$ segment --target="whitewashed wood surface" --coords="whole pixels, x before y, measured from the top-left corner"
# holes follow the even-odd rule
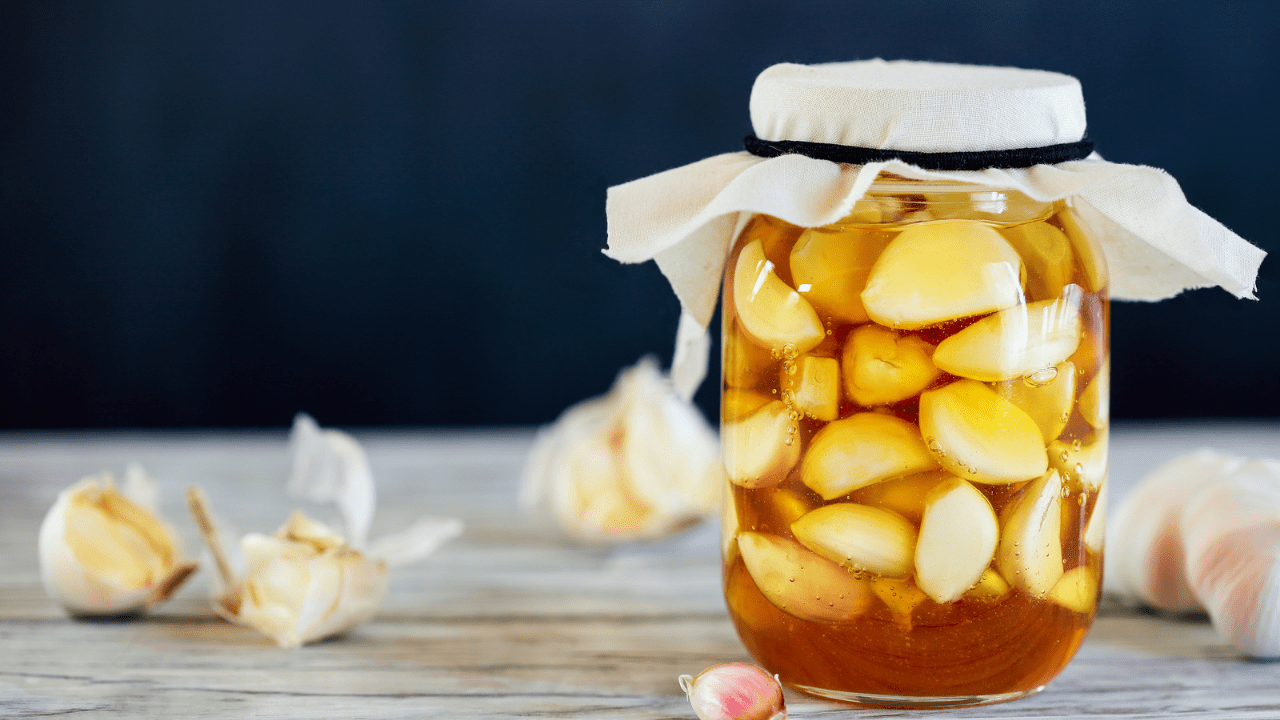
[[[749,660],[726,617],[720,593],[716,532],[711,522],[671,541],[604,548],[576,547],[543,520],[522,515],[516,500],[519,471],[532,434],[528,431],[357,432],[368,448],[381,495],[373,535],[402,528],[422,514],[453,515],[467,521],[467,531],[426,562],[396,572],[383,613],[351,635],[296,650],[281,650],[253,632],[220,621],[206,606],[208,572],[201,573],[169,603],[140,621],[71,621],[47,598],[39,583],[35,541],[39,521],[59,490],[83,476],[106,469],[120,475],[129,460],[141,461],[160,483],[164,510],[194,552],[199,545],[182,503],[182,488],[195,482],[205,487],[216,510],[239,530],[275,530],[295,505],[282,490],[288,462],[284,430],[256,433],[0,435],[0,717],[155,718],[693,718],[674,678],[722,661]],[[1107,606],[1074,662],[1043,694],[1004,705],[929,713],[856,709],[788,694],[791,717],[1132,718],[1280,718],[1280,664],[1242,659],[1200,618],[1164,618]],[[1136,424],[1113,429],[1111,479],[1117,498],[1146,471],[1176,454],[1205,445],[1253,456],[1280,456],[1280,424]]]

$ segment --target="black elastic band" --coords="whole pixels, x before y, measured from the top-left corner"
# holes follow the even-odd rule
[[[789,154],[797,154],[812,158],[856,165],[897,159],[924,169],[950,171],[965,171],[992,168],[1024,168],[1042,164],[1053,164],[1086,158],[1092,153],[1094,144],[1085,138],[1077,142],[1040,147],[993,151],[931,152],[905,151],[798,141],[766,141],[749,134],[744,139],[745,149],[753,155],[768,158]]]

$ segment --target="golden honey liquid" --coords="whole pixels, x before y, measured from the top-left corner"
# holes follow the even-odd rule
[[[1091,583],[1083,600],[1062,600],[1060,595],[1027,592],[1016,577],[992,579],[994,586],[974,587],[952,602],[936,603],[917,588],[913,578],[884,578],[849,565],[802,601],[820,610],[790,612],[776,599],[761,590],[760,583],[795,581],[752,577],[737,541],[745,532],[799,543],[790,526],[811,510],[839,502],[889,508],[919,526],[919,497],[933,480],[920,477],[918,492],[908,482],[884,481],[826,500],[802,481],[802,471],[813,436],[832,420],[871,411],[899,417],[918,432],[920,394],[870,407],[857,404],[845,389],[843,375],[834,411],[802,408],[795,367],[803,355],[840,360],[854,331],[873,322],[850,311],[842,318],[818,310],[827,337],[807,354],[772,346],[746,333],[734,302],[735,266],[744,247],[759,239],[776,276],[801,295],[815,291],[792,278],[790,256],[804,230],[762,215],[751,220],[730,254],[725,290],[722,422],[728,425],[758,412],[763,403],[778,399],[787,404],[786,429],[780,434],[751,435],[749,443],[783,442],[783,466],[798,448],[798,458],[777,482],[758,487],[730,482],[725,524],[724,586],[730,614],[745,645],[763,666],[793,687],[834,697],[876,704],[911,704],[910,698],[970,698],[954,704],[1006,699],[1040,688],[1060,672],[1078,648],[1093,619],[1101,580],[1100,535],[1094,551],[1085,544],[1085,530],[1095,511],[1102,525],[1099,485],[1088,482],[1085,474],[1099,472],[1076,463],[1078,451],[1106,441],[1105,409],[1098,411],[1096,396],[1081,405],[1087,387],[1107,370],[1108,307],[1105,272],[1097,247],[1080,232],[1066,205],[1030,203],[983,207],[984,194],[934,196],[898,192],[860,202],[851,216],[828,230],[846,234],[849,242],[864,243],[871,260],[911,224],[958,217],[988,225],[1010,241],[1025,267],[1021,283],[1026,303],[1055,299],[1067,284],[1081,288],[1082,331],[1078,347],[1058,370],[1073,366],[1075,383],[1055,428],[1050,463],[1063,471],[1060,542],[1063,574],[1082,568]],[[1019,392],[1041,385],[1053,369],[986,384],[1034,415],[1038,409]],[[971,483],[990,503],[1004,530],[1003,512],[1032,482]],[[929,348],[980,319],[985,313],[913,330],[894,330],[899,337],[916,336]],[[864,608],[845,617],[825,617],[823,603],[830,599],[833,607],[854,590],[870,597]],[[1040,236],[1064,239],[1063,247],[1037,247],[1020,240],[1043,230],[1038,223],[1055,229]],[[946,386],[961,379],[942,371],[924,390]],[[747,452],[726,433],[726,458]],[[995,559],[986,573],[998,575]]]

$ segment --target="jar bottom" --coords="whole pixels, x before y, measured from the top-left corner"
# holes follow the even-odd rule
[[[860,693],[826,689],[796,684],[788,685],[793,688],[804,693],[831,700],[870,707],[912,709],[935,709],[980,706],[1002,703],[1033,695],[1045,689],[1045,685],[1027,690],[996,694],[983,695],[933,696],[918,696]]]

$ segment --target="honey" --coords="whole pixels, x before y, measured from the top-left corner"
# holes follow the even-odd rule
[[[882,176],[844,221],[806,230],[763,215],[749,221],[731,251],[725,282],[723,447],[731,494],[725,526],[724,582],[729,611],[745,645],[763,666],[797,689],[826,697],[884,706],[961,705],[1007,700],[1042,688],[1068,663],[1093,620],[1101,581],[1101,533],[1107,454],[1108,308],[1106,271],[1099,252],[1064,202],[1040,203],[1015,192]]]

